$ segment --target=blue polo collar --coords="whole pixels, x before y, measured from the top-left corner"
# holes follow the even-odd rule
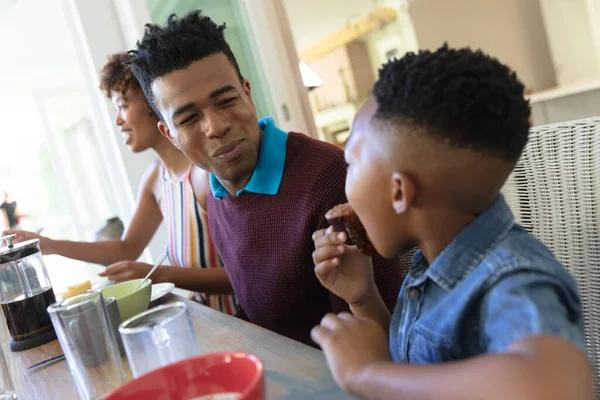
[[[283,175],[286,156],[286,145],[288,134],[278,128],[272,118],[259,119],[259,127],[263,132],[257,163],[252,176],[246,187],[238,191],[236,194],[238,196],[245,192],[250,192],[260,194],[274,195],[278,193]],[[211,190],[215,198],[219,199],[230,196],[230,194],[221,183],[216,176],[210,173],[210,182]]]

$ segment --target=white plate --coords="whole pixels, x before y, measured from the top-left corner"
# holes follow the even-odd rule
[[[159,284],[153,284],[152,287],[151,302],[155,301],[169,293],[176,287],[173,283],[161,283]]]

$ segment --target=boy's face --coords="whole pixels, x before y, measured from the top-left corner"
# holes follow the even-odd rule
[[[396,155],[393,140],[388,139],[392,133],[378,131],[376,127],[371,124],[371,120],[376,110],[376,102],[372,97],[361,108],[357,114],[352,128],[352,132],[346,144],[345,155],[348,166],[346,182],[346,194],[349,202],[359,217],[365,228],[371,241],[379,253],[386,258],[393,258],[403,251],[410,247],[406,233],[406,211],[398,201],[398,197],[401,184],[394,168],[393,160]]]
[[[187,68],[174,71],[154,81],[152,87],[156,102],[164,120],[159,123],[159,130],[173,141],[194,164],[212,173],[222,181],[235,183],[251,177],[257,162],[260,142],[260,131],[248,81],[241,82],[235,69],[226,56],[219,53],[194,62]]]

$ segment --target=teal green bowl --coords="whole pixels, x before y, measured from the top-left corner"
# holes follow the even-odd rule
[[[140,289],[136,291],[136,288],[143,279],[137,279],[120,283],[100,289],[104,297],[114,297],[116,300],[120,315],[121,322],[123,322],[134,316],[147,310],[149,306],[151,297],[151,289],[152,283],[149,278]]]

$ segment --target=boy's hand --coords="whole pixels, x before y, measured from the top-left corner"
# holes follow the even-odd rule
[[[315,272],[322,285],[336,295],[351,305],[357,304],[366,297],[367,293],[375,287],[371,258],[361,253],[356,247],[344,245],[347,238],[346,233],[334,232],[331,227],[326,230],[321,230],[314,233],[315,250],[312,255],[315,266]]]
[[[356,383],[365,368],[375,363],[391,361],[387,335],[378,323],[372,320],[354,317],[351,313],[342,313],[337,315],[329,314],[322,319],[321,324],[311,330],[311,338],[320,345],[325,354],[329,368],[338,385],[348,392],[354,392],[351,385]]]
[[[123,262],[118,262],[107,267],[106,270],[98,274],[99,276],[108,278],[108,279],[117,283],[135,279],[143,279],[151,269],[152,265],[145,263],[130,261],[121,261]]]

